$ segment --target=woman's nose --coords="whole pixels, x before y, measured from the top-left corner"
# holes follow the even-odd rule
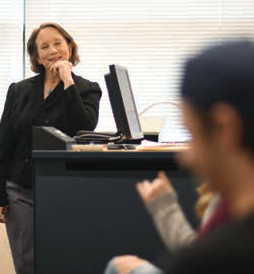
[[[50,54],[52,54],[58,51],[57,50],[54,46],[51,46],[50,49]]]

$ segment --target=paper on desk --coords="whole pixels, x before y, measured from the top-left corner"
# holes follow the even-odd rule
[[[179,142],[180,143],[172,142],[155,142],[146,140],[142,140],[140,145],[136,147],[136,150],[165,150],[176,151],[184,149],[187,149],[188,147],[187,143],[183,143]]]
[[[185,146],[188,144],[185,142],[157,142],[145,140],[142,140],[141,143],[140,147],[141,146],[160,146],[158,147],[165,146]]]

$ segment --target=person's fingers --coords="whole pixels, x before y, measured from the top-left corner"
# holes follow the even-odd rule
[[[158,177],[165,182],[167,182],[171,187],[172,185],[171,180],[170,179],[166,174],[164,171],[159,171],[158,173]]]
[[[139,194],[141,195],[142,193],[142,182],[137,182],[136,184],[136,188]]]
[[[147,198],[149,195],[150,190],[149,185],[151,184],[147,181],[142,181],[144,182],[140,182],[136,184],[136,187],[139,194],[141,198],[145,203],[147,199]]]
[[[126,263],[127,264],[138,263],[138,264],[146,262],[144,259],[142,259],[135,255],[120,255],[122,256],[117,256],[114,260],[115,265],[118,264]]]
[[[138,190],[143,194],[146,193],[149,188],[149,182],[148,181],[145,181],[137,183]]]
[[[165,172],[164,171],[160,171],[159,170],[158,175],[159,178],[168,180],[168,178]]]
[[[126,254],[124,255],[117,256],[114,258],[114,262],[120,261],[126,259],[139,258],[135,255]]]
[[[148,190],[150,188],[151,184],[152,183],[147,180],[146,179],[143,183],[143,186],[145,190]]]
[[[59,60],[58,67],[58,72],[61,79],[66,79],[71,76],[72,67],[72,63],[68,62],[70,61],[65,60],[61,60],[60,62]]]
[[[4,211],[6,210],[5,207],[0,207],[0,223],[6,223],[6,219],[4,217]]]
[[[0,223],[6,223],[7,222],[3,215],[2,216],[0,219]]]
[[[3,214],[5,214],[7,212],[8,208],[8,206],[5,206],[3,209]]]
[[[136,256],[130,255],[122,255],[124,256],[119,256],[115,258],[114,259],[114,264],[119,274],[127,274],[131,273],[134,269],[143,264],[147,262],[146,261]]]
[[[58,73],[59,69],[59,65],[57,63],[54,68],[54,77],[56,77]]]
[[[4,223],[3,215],[4,214],[0,213],[0,223]]]
[[[163,190],[167,190],[169,192],[175,192],[174,186],[173,185],[169,177],[168,177],[164,171],[160,171],[158,174],[158,178],[160,178],[161,182],[161,186],[165,189]]]
[[[53,75],[53,73],[54,65],[52,65],[49,70]]]
[[[152,184],[156,187],[158,187],[160,184],[161,186],[161,184],[163,180],[161,178],[157,177],[157,178],[153,180]]]
[[[143,203],[145,203],[145,195],[142,190],[142,188],[140,184],[139,183],[136,187],[138,194]]]
[[[52,77],[55,78],[56,76],[57,63],[56,63],[52,65],[50,69],[51,73],[52,73]]]

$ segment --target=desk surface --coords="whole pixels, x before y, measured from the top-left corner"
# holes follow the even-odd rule
[[[113,157],[119,157],[119,153],[121,153],[121,157],[128,157],[133,158],[140,157],[138,158],[155,157],[174,157],[176,153],[188,149],[188,146],[186,145],[173,146],[161,144],[157,145],[141,145],[136,147],[136,149],[118,149],[120,150],[112,149],[107,149],[107,145],[84,145],[76,144],[71,146],[69,150],[33,150],[33,158],[43,158],[47,155],[46,157],[59,157],[61,154],[61,157],[66,157],[71,158],[76,157],[80,158],[93,157],[104,157],[108,158]]]

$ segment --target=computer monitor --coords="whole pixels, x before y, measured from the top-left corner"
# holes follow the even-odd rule
[[[110,101],[118,133],[122,135],[122,140],[135,140],[144,138],[141,128],[137,111],[133,94],[127,68],[126,68],[112,64],[113,65],[109,65],[110,73],[104,75],[108,91]]]

